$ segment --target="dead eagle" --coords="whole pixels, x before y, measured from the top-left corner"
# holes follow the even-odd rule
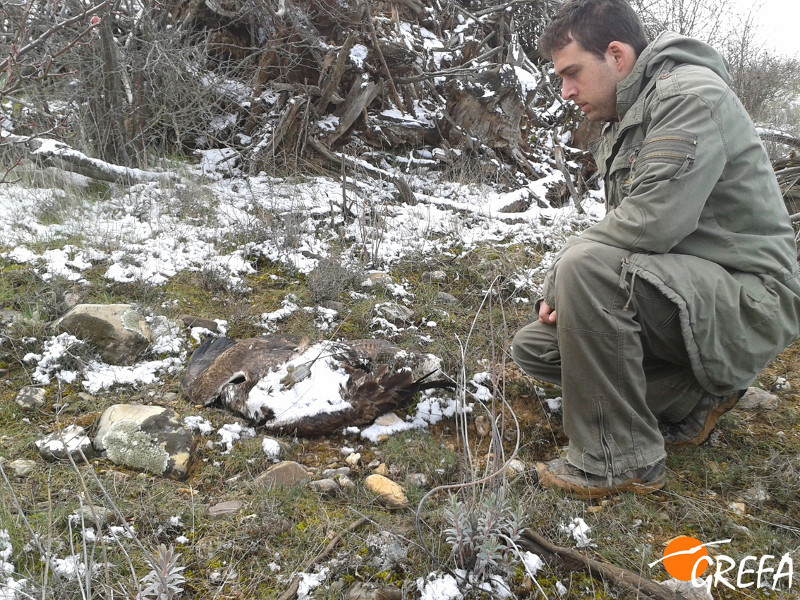
[[[181,387],[183,393],[195,404],[209,405],[218,402],[225,407],[272,432],[304,436],[316,436],[341,431],[344,427],[368,425],[381,415],[403,406],[418,392],[425,389],[455,387],[441,370],[441,359],[431,354],[416,354],[405,351],[387,340],[371,339],[337,342],[325,341],[314,344],[290,336],[269,335],[237,341],[224,337],[208,337],[192,354]]]

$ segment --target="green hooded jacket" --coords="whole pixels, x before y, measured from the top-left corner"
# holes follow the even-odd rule
[[[603,220],[569,240],[559,255],[574,244],[592,241],[630,250],[633,255],[622,264],[621,284],[635,285],[636,277],[649,281],[677,305],[689,358],[698,382],[711,393],[724,394],[749,386],[768,362],[800,336],[800,284],[794,233],[771,164],[750,117],[729,87],[730,78],[721,55],[705,43],[666,31],[647,47],[638,58],[632,72],[617,87],[618,120],[607,124],[601,137],[591,147],[605,185],[607,213]],[[544,300],[557,310],[558,300],[552,297],[552,280],[558,267],[558,255],[544,285]]]

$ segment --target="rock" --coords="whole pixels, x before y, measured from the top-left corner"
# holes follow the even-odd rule
[[[280,441],[270,437],[266,437],[262,439],[262,450],[267,457],[276,461],[284,454],[284,448],[280,442]]]
[[[789,381],[784,377],[778,377],[771,387],[770,386],[771,391],[780,391],[787,392],[791,390],[791,385]]]
[[[219,326],[217,322],[209,319],[186,314],[183,314],[178,317],[178,321],[182,323],[185,328],[190,329],[196,327],[203,328],[215,333],[219,333]]]
[[[340,475],[335,478],[336,482],[342,490],[347,491],[352,491],[356,488],[356,484],[349,477],[344,475]]]
[[[24,459],[17,459],[8,463],[8,466],[13,470],[14,474],[20,477],[24,477],[30,475],[39,464],[37,461]]]
[[[236,513],[242,508],[243,504],[242,501],[234,500],[232,501],[227,501],[221,502],[209,508],[209,517],[212,519],[217,519]]]
[[[506,477],[510,480],[514,479],[525,473],[527,469],[526,464],[522,461],[518,459],[512,459],[506,466]]]
[[[72,309],[57,322],[58,332],[67,332],[84,341],[91,343],[97,350],[104,361],[113,365],[133,365],[150,344],[150,333],[143,316],[136,311],[133,306],[126,304],[81,304]]]
[[[351,468],[355,468],[359,465],[361,457],[361,453],[353,453],[346,457],[345,461]]]
[[[767,391],[757,387],[750,387],[736,405],[736,408],[744,410],[773,410],[778,407],[779,397]]]
[[[366,545],[370,558],[370,565],[381,571],[392,571],[406,559],[409,551],[407,546],[397,535],[385,530],[369,536],[366,541]]]
[[[705,580],[702,578],[694,582],[690,581],[683,581],[672,579],[660,582],[660,584],[678,594],[685,600],[714,600],[709,590],[710,586],[704,584]]]
[[[266,471],[255,478],[254,483],[258,485],[274,487],[290,486],[304,481],[310,478],[310,474],[306,468],[298,463],[293,461],[284,461],[271,467]]]
[[[63,304],[65,312],[73,308],[82,302],[82,295],[78,293],[73,292],[69,292],[64,295],[64,299]]]
[[[521,213],[525,212],[529,209],[532,204],[530,200],[521,199],[514,201],[500,209],[498,212],[503,213],[511,214],[516,213]]]
[[[428,484],[428,480],[427,476],[423,473],[410,473],[406,478],[406,483],[408,486],[412,486],[420,488],[425,488]]]
[[[367,274],[366,279],[361,283],[362,287],[384,286],[393,284],[394,282],[393,278],[388,273],[382,272],[372,272]]]
[[[108,523],[114,522],[116,518],[113,510],[99,505],[91,506],[83,506],[78,508],[73,514],[76,520],[85,527],[90,525],[99,529],[103,527]]]
[[[228,540],[212,536],[200,538],[194,545],[192,545],[193,552],[205,562],[209,562],[217,556],[217,555],[225,553],[229,544]]]
[[[412,324],[414,319],[414,312],[409,308],[393,302],[388,302],[376,305],[375,310],[376,314],[390,323],[398,327],[404,327]]]
[[[330,300],[325,302],[324,302],[322,306],[327,309],[336,311],[337,313],[341,314],[346,312],[347,308],[345,304],[337,301]]]
[[[312,490],[324,496],[332,497],[338,494],[340,490],[340,486],[334,479],[328,478],[312,481],[308,483],[308,487]]]
[[[441,282],[446,280],[447,278],[446,272],[442,270],[436,270],[432,271],[427,271],[421,274],[421,280],[424,282]]]
[[[91,440],[82,427],[71,425],[64,430],[55,432],[37,441],[36,445],[42,457],[48,460],[65,460],[70,457],[78,463],[83,461],[82,455],[88,458],[95,456]]]
[[[745,491],[742,496],[745,501],[751,504],[760,504],[771,499],[771,495],[759,485],[757,485]]]
[[[440,291],[437,295],[437,299],[439,303],[454,305],[459,303],[456,297],[446,292]]]
[[[16,323],[20,322],[24,320],[24,315],[20,312],[12,310],[6,309],[0,309],[0,327],[5,328],[10,328]]]
[[[373,469],[373,473],[378,475],[387,476],[388,476],[388,466],[384,463],[380,463]]]
[[[485,415],[480,415],[475,418],[476,433],[482,438],[491,433],[491,424]]]
[[[374,495],[381,504],[390,509],[402,509],[408,507],[409,502],[402,487],[385,476],[377,474],[372,474],[365,479],[364,484],[367,490]]]
[[[380,416],[374,421],[374,425],[385,428],[389,429],[402,427],[406,422],[394,412],[390,412]]]
[[[747,507],[745,503],[741,501],[734,501],[727,506],[736,514],[740,516],[745,516],[747,513]]]
[[[403,597],[402,591],[394,587],[388,586],[383,586],[371,583],[363,582],[358,582],[349,587],[344,598],[347,600],[401,600]]]
[[[23,410],[28,411],[32,411],[43,408],[46,403],[46,389],[34,386],[27,386],[20,389],[16,396],[15,401],[18,406]]]
[[[166,407],[129,404],[119,404],[109,407],[101,416],[94,442],[95,449],[104,453],[111,462],[157,475],[182,480],[186,478],[192,457],[193,439],[192,433],[185,428],[174,411]]]
[[[351,472],[350,467],[341,467],[333,469],[327,469],[323,470],[322,475],[323,478],[334,478],[338,476],[349,476]]]

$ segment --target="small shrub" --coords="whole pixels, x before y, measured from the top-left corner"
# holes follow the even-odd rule
[[[352,267],[346,266],[339,260],[335,258],[320,260],[318,266],[308,274],[306,281],[312,300],[317,303],[337,299],[342,291],[349,289],[360,281],[363,277],[363,272],[360,267]]]
[[[449,525],[445,530],[445,538],[452,548],[452,555],[458,568],[467,572],[475,582],[487,581],[492,575],[500,573],[508,575],[513,571],[509,562],[522,528],[522,516],[517,510],[513,510],[509,501],[504,494],[489,493],[479,495],[472,504],[468,504],[451,495],[445,511],[445,517]]]
[[[185,580],[183,573],[184,567],[178,566],[178,560],[181,555],[174,552],[173,546],[167,547],[161,543],[156,558],[156,565],[142,580],[144,587],[137,597],[138,600],[152,599],[161,600],[170,600],[177,597],[182,593]]]

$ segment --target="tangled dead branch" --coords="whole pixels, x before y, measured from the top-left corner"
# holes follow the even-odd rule
[[[209,32],[212,53],[220,63],[235,60],[250,63],[250,98],[229,107],[247,140],[240,150],[250,171],[297,164],[298,160],[332,162],[346,145],[350,153],[402,153],[428,146],[444,148],[443,156],[469,152],[479,152],[507,168],[537,178],[536,164],[540,158],[534,132],[540,127],[533,104],[549,105],[552,101],[538,84],[544,76],[524,53],[521,29],[536,26],[549,9],[550,0],[517,0],[510,2],[479,2],[473,13],[460,3],[440,0],[426,4],[413,0],[401,0],[336,3],[325,0],[287,0],[278,6],[268,0],[255,4],[239,0],[198,3],[181,2],[176,13],[181,28]]]

